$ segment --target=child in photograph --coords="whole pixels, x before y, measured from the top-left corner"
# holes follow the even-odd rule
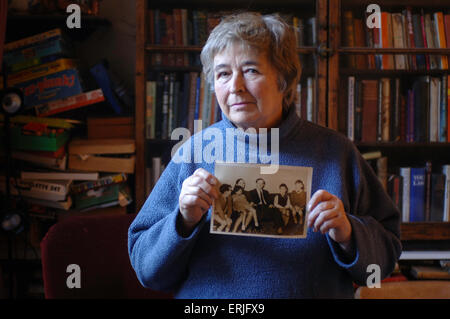
[[[306,202],[306,192],[303,190],[305,189],[304,184],[301,180],[297,180],[295,183],[294,189],[290,194],[290,200],[293,210],[292,208],[292,213],[293,219],[295,224],[299,223],[301,224],[303,223],[304,213]],[[297,218],[297,214],[298,216],[298,221]]]
[[[234,226],[233,232],[236,232],[240,224],[243,232],[253,218],[256,227],[259,227],[256,211],[248,201],[246,197],[243,192],[245,192],[241,186],[235,186],[232,197],[233,199],[233,209],[239,213],[239,216]]]
[[[230,217],[232,212],[232,200],[230,195],[232,190],[231,185],[227,184],[222,184],[219,189],[220,192],[219,197],[216,201],[215,204],[213,217],[215,222],[219,224],[217,231],[223,231],[229,232],[231,227],[232,221]]]
[[[280,193],[276,195],[274,201],[274,206],[280,211],[285,227],[288,223],[292,208],[290,200],[288,194],[288,189],[287,185],[283,183],[279,187]]]

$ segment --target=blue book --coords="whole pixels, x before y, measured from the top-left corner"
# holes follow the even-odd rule
[[[201,77],[198,77],[197,79],[196,94],[195,103],[195,107],[194,120],[199,120],[200,102],[200,93],[201,81]]]
[[[410,215],[409,222],[418,222],[425,221],[425,206],[426,184],[425,182],[426,178],[426,168],[411,168],[410,183]]]

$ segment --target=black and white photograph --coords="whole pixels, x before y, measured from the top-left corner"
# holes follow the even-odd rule
[[[307,233],[307,226],[306,205],[310,199],[311,193],[312,167],[286,166],[280,165],[276,174],[260,174],[262,164],[229,163],[215,162],[215,175],[220,182],[219,191],[219,198],[213,203],[210,229],[211,233],[222,234],[252,236],[305,238]]]

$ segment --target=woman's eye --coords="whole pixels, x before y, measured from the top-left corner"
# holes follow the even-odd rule
[[[251,69],[247,69],[245,72],[249,74],[257,74],[259,73],[257,69],[249,68]]]
[[[219,72],[217,75],[217,78],[220,78],[228,76],[229,73],[224,71],[223,72]]]

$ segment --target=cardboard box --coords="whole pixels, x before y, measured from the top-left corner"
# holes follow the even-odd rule
[[[69,153],[69,161],[68,165],[70,169],[86,171],[111,172],[122,173],[134,173],[135,165],[135,157],[133,154],[135,151],[135,141],[131,139],[97,139],[93,140],[73,140],[69,145],[68,151]]]

